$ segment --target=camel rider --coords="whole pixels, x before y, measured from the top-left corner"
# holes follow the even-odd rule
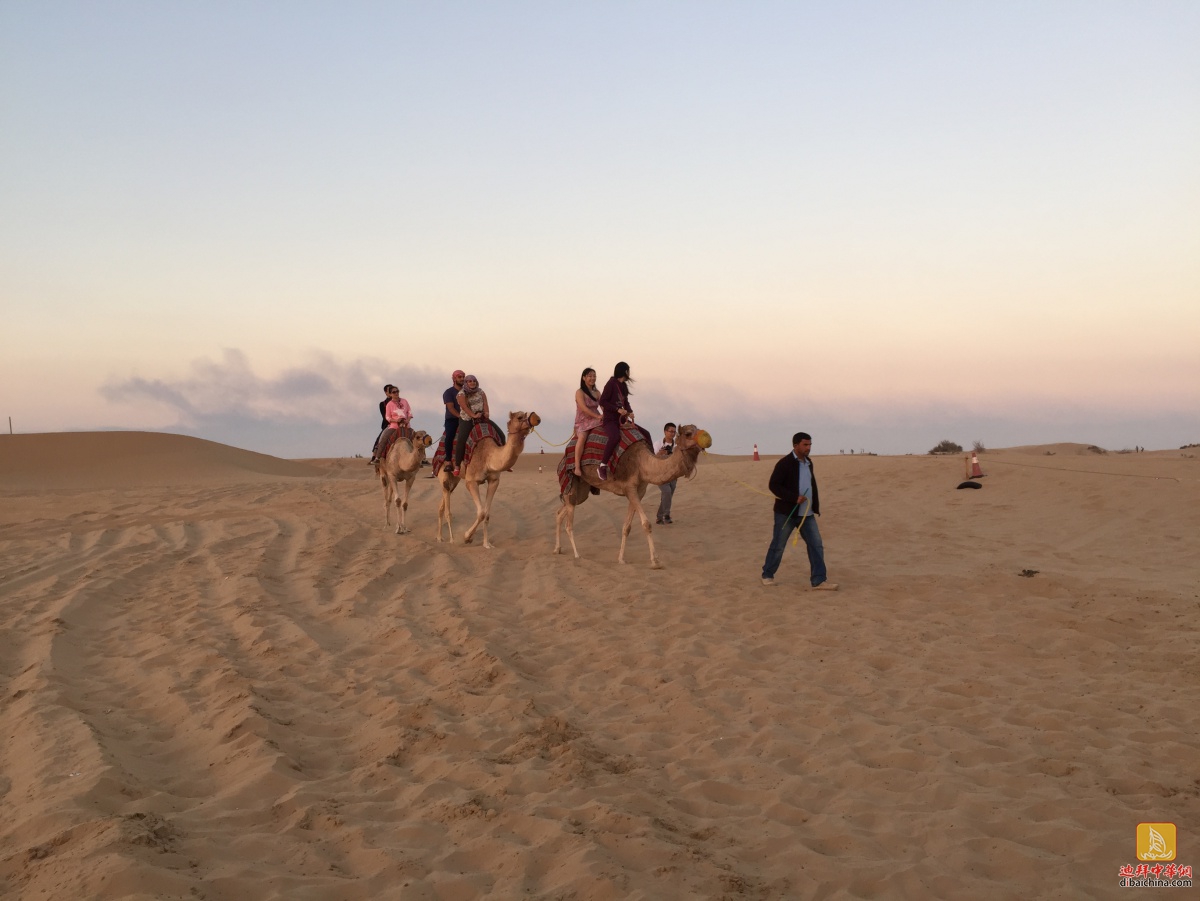
[[[388,428],[389,424],[386,413],[386,409],[387,405],[390,401],[393,391],[398,392],[397,387],[389,383],[384,386],[385,399],[379,402],[379,409],[381,417],[381,422],[380,431],[373,445],[373,450],[372,455],[369,461],[369,465],[373,465],[377,462],[378,448],[383,437],[384,431]]]
[[[443,392],[443,402],[446,409],[444,425],[444,434],[443,453],[446,466],[452,465],[456,435],[460,419],[460,411],[457,400],[458,393],[462,390],[466,374],[460,368],[452,373],[452,386]]]
[[[629,364],[625,362],[619,362],[614,368],[614,376],[608,380],[600,397],[603,431],[607,439],[597,475],[602,482],[608,479],[608,463],[619,445],[622,426],[637,429],[649,445],[653,448],[653,438],[645,429],[635,424],[633,412],[629,400],[630,392],[627,384],[632,381]]]
[[[389,399],[384,406],[384,419],[386,424],[377,441],[372,457],[372,463],[378,462],[383,437],[389,431],[396,431],[407,426],[412,416],[410,406],[406,399],[402,398],[397,387],[389,386]]]
[[[490,414],[486,395],[481,389],[477,378],[472,375],[466,375],[462,389],[457,396],[457,401],[460,412],[460,419],[455,444],[453,475],[460,476],[461,466],[469,436],[476,424],[488,421]]]

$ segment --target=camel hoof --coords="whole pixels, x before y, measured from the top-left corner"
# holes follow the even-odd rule
[[[651,562],[650,568],[654,570],[660,570],[664,568],[662,564],[656,560]]]

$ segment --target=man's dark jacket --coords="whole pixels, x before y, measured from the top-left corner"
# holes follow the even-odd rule
[[[788,514],[796,509],[799,492],[799,464],[793,452],[789,453],[777,461],[769,481],[769,490],[775,495],[774,512]],[[816,478],[811,458],[806,461],[812,477],[812,497],[811,512],[815,515],[820,515],[819,497]]]

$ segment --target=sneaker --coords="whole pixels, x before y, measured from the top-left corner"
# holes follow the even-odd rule
[[[373,457],[368,461],[368,465],[373,465],[371,466],[377,465],[378,462],[377,458]]]
[[[764,577],[760,580],[764,586],[774,586],[775,582],[773,578]]]
[[[456,466],[452,471],[452,475],[456,477],[459,477],[461,473],[460,472],[460,468]]]
[[[607,481],[608,475],[608,468],[606,464],[601,464],[598,469],[597,476],[600,481]]]
[[[665,522],[662,518],[657,518],[656,520],[656,524],[661,525]]]
[[[674,524],[672,519],[669,515],[664,517],[663,522],[666,524]]]
[[[834,591],[838,590],[839,584],[826,581],[812,587],[812,590],[819,590]]]

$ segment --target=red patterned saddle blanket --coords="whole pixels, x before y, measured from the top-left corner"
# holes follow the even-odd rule
[[[570,490],[571,482],[574,478],[574,460],[577,437],[572,436],[565,449],[564,455],[557,466],[557,473],[560,485],[560,493],[565,494]],[[588,434],[580,465],[593,464],[600,464],[608,440],[602,429],[595,429]],[[640,441],[649,442],[644,431],[638,427],[621,429],[620,438],[617,448],[609,462],[610,471],[615,468],[624,452],[631,446]]]
[[[488,420],[473,425],[465,447],[463,463],[464,468],[471,461],[476,443],[486,437],[491,438],[500,446],[506,445],[506,433],[493,422]],[[445,446],[445,435],[444,431],[439,440],[437,448],[432,460],[432,471],[435,478],[447,461],[447,450]]]
[[[385,459],[390,449],[399,438],[412,439],[415,435],[415,431],[407,426],[402,426],[396,429],[385,429],[381,439],[379,451],[377,455],[380,460]]]

